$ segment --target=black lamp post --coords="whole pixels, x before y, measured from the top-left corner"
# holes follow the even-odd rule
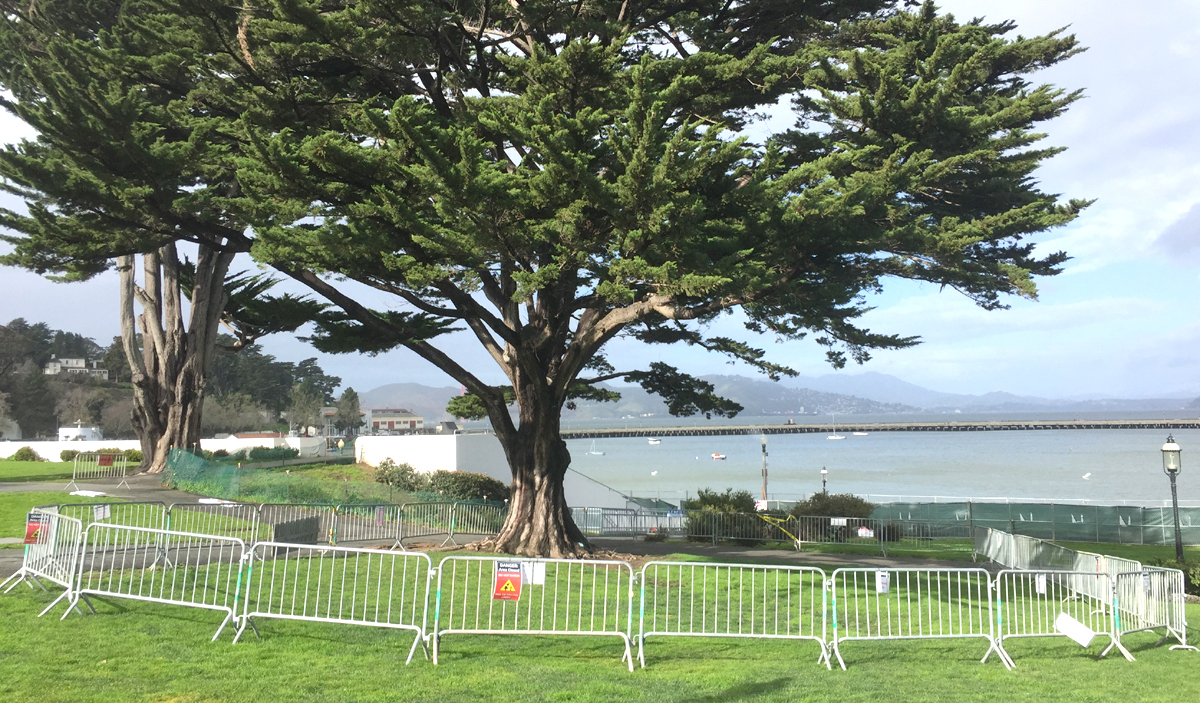
[[[823,466],[820,472],[822,479],[822,494],[827,493],[826,487],[826,483],[828,472],[828,470]]]
[[[767,498],[768,480],[767,459],[767,440],[764,434],[760,434],[760,440],[762,451],[762,482],[761,499],[766,502]]]
[[[1178,562],[1184,562],[1184,556],[1178,506],[1176,479],[1181,470],[1181,447],[1174,441],[1173,436],[1169,435],[1166,442],[1161,449],[1163,457],[1163,470],[1170,477],[1173,508],[1176,554]]]

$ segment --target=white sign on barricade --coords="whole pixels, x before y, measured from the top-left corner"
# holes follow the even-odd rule
[[[991,578],[985,569],[895,569],[884,571],[867,568],[835,569],[830,580],[832,627],[831,645],[841,667],[847,668],[839,650],[841,643],[853,640],[874,640],[980,638],[988,641],[989,647],[982,661],[986,661],[993,651],[1000,651],[991,631]],[[1011,666],[1005,657],[1000,656],[1005,665]]]
[[[640,572],[639,660],[645,668],[645,641],[650,636],[725,637],[763,639],[794,639],[815,641],[821,650],[817,661],[831,666],[826,645],[825,614],[825,571],[812,567],[706,563],[702,562],[648,562]]]
[[[284,619],[408,630],[416,633],[406,663],[410,663],[418,645],[426,640],[427,606],[433,564],[427,554],[412,551],[398,552],[331,546],[298,545],[279,542],[260,542],[250,549],[245,573],[244,606],[234,643],[238,642],[248,625],[258,635],[255,619]]]
[[[78,520],[59,514],[56,506],[43,506],[32,509],[28,518],[27,539],[21,569],[0,584],[0,589],[12,582],[4,592],[8,594],[18,583],[25,582],[33,589],[34,584],[47,591],[44,580],[62,586],[65,590],[38,615],[43,615],[65,598],[70,599],[82,535],[82,523]]]
[[[96,612],[87,596],[91,594],[219,611],[227,613],[213,637],[214,642],[227,624],[235,619],[245,545],[236,538],[114,525],[105,523],[93,523],[86,529],[82,543],[77,580],[70,600],[73,609],[81,598],[92,611]],[[168,568],[155,568],[164,557]]]
[[[1034,637],[1067,636],[1068,632],[1057,627],[1060,615],[1067,615],[1089,630],[1109,638],[1110,643],[1100,655],[1105,656],[1114,646],[1131,662],[1134,658],[1121,643],[1112,618],[1111,599],[1097,600],[1097,594],[1113,594],[1110,578],[1106,573],[1043,570],[1037,571],[1005,569],[999,572],[995,580],[995,636],[1000,655],[1012,664],[1013,660],[1005,644],[1006,640]]]
[[[453,634],[500,635],[555,635],[619,637],[625,643],[623,661],[633,670],[630,633],[632,619],[633,573],[630,565],[623,561],[547,559],[535,560],[544,571],[544,584],[522,583],[517,600],[500,599],[495,597],[504,584],[498,577],[500,562],[517,565],[507,580],[521,579],[525,571],[524,560],[508,557],[452,556],[444,557],[439,566],[433,633],[433,662],[438,663],[442,637]]]

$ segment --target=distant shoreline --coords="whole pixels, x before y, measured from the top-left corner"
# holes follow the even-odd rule
[[[1109,430],[1120,429],[1141,430],[1154,429],[1163,430],[1200,429],[1200,420],[1136,420],[1124,419],[1102,420],[1064,420],[1036,421],[1016,420],[874,423],[857,423],[843,420],[836,425],[839,432],[973,432],[1063,430]],[[774,424],[719,425],[715,426],[607,427],[564,429],[560,435],[565,439],[613,438],[624,437],[716,436],[721,435],[829,433],[831,429],[830,423],[812,424],[785,424]]]

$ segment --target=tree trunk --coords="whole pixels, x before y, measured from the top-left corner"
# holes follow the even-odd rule
[[[521,556],[557,558],[581,558],[592,552],[592,545],[574,523],[565,498],[563,480],[570,462],[570,453],[560,435],[560,414],[550,408],[540,409],[530,407],[539,404],[527,398],[521,405],[521,420],[519,428],[512,429],[511,422],[499,423],[493,417],[493,425],[504,448],[513,474],[507,519],[494,541],[497,551]]]
[[[136,286],[133,255],[120,257],[118,262],[121,284],[121,319],[122,345],[131,368],[131,380],[134,392],[133,427],[142,445],[143,459],[140,468],[149,473],[161,473],[165,468],[171,448],[198,448],[206,378],[214,351],[218,326],[226,301],[224,282],[233,254],[200,247],[196,264],[196,274],[189,307],[190,319],[186,330],[183,323],[183,292],[175,244],[168,244],[157,252],[143,254],[143,286]],[[142,314],[134,316],[134,300],[142,306]],[[136,336],[137,327],[142,331],[142,345],[138,347]]]

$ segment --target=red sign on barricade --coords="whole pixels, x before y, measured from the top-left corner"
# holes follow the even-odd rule
[[[115,459],[114,455],[108,454],[99,454],[98,457],[98,467],[112,467]]]
[[[496,562],[496,572],[493,597],[494,600],[519,600],[522,582],[521,566],[519,562]]]
[[[41,513],[36,513],[30,512],[27,517],[26,533],[24,541],[24,544],[37,544],[40,531],[49,520]]]

